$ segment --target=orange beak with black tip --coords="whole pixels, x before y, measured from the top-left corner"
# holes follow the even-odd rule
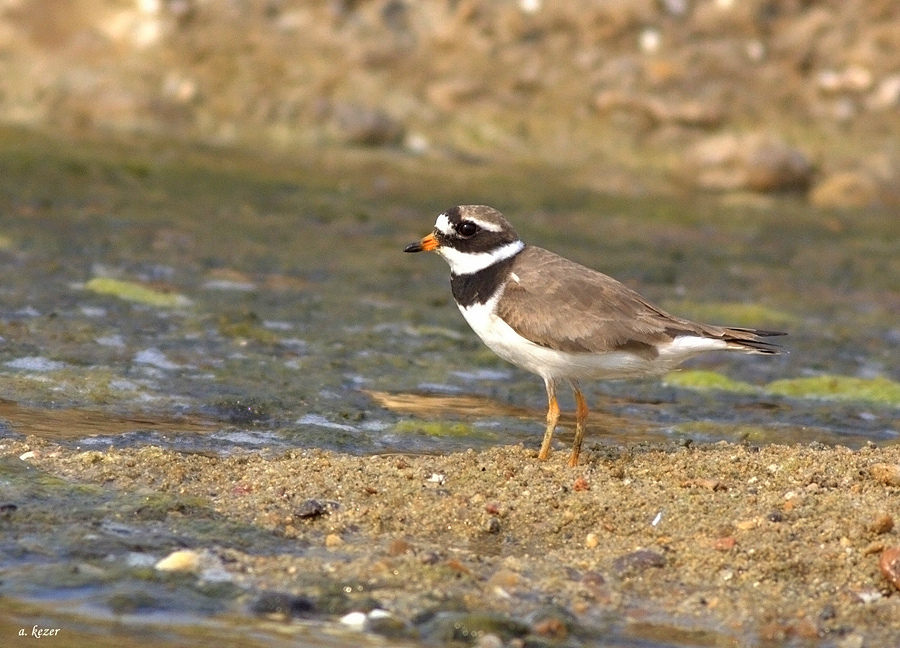
[[[419,242],[413,243],[405,247],[403,251],[409,253],[425,251],[432,251],[441,246],[432,232],[421,239]]]

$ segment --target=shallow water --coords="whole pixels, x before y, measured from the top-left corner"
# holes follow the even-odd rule
[[[786,354],[776,357],[708,356],[689,365],[752,386],[742,391],[674,386],[660,380],[586,385],[593,412],[587,444],[675,440],[861,444],[895,442],[900,428],[893,391],[866,392],[867,381],[900,379],[899,219],[876,211],[822,213],[788,198],[734,203],[610,198],[569,186],[562,172],[530,168],[458,167],[445,162],[369,153],[320,153],[306,161],[265,159],[235,152],[186,150],[176,144],[62,143],[8,130],[0,135],[0,439],[34,435],[85,449],[151,444],[204,453],[320,447],[355,453],[436,453],[514,443],[538,446],[545,395],[540,380],[496,359],[467,328],[450,298],[446,265],[434,256],[401,254],[403,246],[429,231],[439,210],[460,202],[488,202],[511,217],[522,237],[616,276],[674,312],[716,323],[788,330]],[[774,380],[840,375],[864,380],[862,394],[778,392]],[[60,497],[60,491],[32,494],[6,467],[0,498]],[[27,598],[47,601],[61,594],[53,574],[35,580]],[[51,540],[53,529],[35,531],[51,561],[74,550]],[[4,560],[14,585],[38,567],[27,558]],[[574,401],[565,393],[561,404],[570,411]]]

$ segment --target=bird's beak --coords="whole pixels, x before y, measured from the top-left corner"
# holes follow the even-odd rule
[[[405,247],[403,251],[409,253],[425,251],[432,251],[438,248],[440,245],[435,237],[433,233],[422,238],[419,242],[413,243]]]

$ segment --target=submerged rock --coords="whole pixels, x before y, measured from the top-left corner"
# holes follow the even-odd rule
[[[259,615],[275,615],[288,618],[299,616],[316,611],[315,602],[307,596],[274,591],[261,593],[249,606],[251,613]]]
[[[478,612],[443,612],[437,614],[420,628],[423,638],[428,642],[438,642],[442,643],[453,642],[473,643],[481,637],[488,635],[495,635],[505,642],[515,638],[523,637],[530,633],[530,627],[503,614]]]

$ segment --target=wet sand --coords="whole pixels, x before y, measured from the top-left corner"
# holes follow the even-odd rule
[[[578,468],[567,468],[568,449],[559,444],[547,463],[536,461],[536,447],[509,446],[442,456],[355,456],[316,450],[212,457],[147,447],[84,452],[34,437],[0,444],[0,452],[73,483],[99,485],[108,492],[170,496],[193,504],[168,510],[164,522],[176,532],[211,514],[292,542],[290,552],[267,552],[222,542],[187,548],[212,560],[249,594],[244,609],[288,618],[307,609],[335,619],[348,610],[380,608],[390,612],[389,621],[368,619],[368,629],[399,639],[436,642],[452,638],[490,644],[494,637],[517,646],[531,638],[596,643],[609,633],[669,645],[780,645],[785,641],[844,648],[900,644],[900,595],[879,568],[881,552],[900,543],[894,523],[900,501],[900,446],[851,448],[810,445],[640,445],[628,448],[589,442]],[[456,614],[452,633],[438,623],[440,612]],[[346,601],[337,607],[326,604],[339,589]],[[457,636],[467,623],[475,624],[471,636]]]

